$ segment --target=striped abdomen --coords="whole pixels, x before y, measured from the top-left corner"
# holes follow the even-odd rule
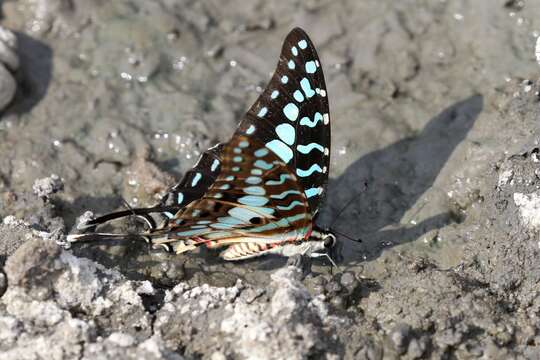
[[[244,243],[235,244],[230,246],[219,255],[224,259],[230,261],[241,260],[259,256],[266,254],[272,251],[280,245],[274,244],[268,244],[260,243],[246,242]]]

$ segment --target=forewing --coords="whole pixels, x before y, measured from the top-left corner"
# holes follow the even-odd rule
[[[321,64],[313,44],[305,32],[298,27],[289,33],[284,42],[277,67],[267,87],[250,109],[236,131],[236,135],[245,135],[257,140],[277,155],[297,177],[301,188],[308,198],[311,212],[313,216],[318,210],[320,202],[324,195],[328,178],[330,153],[330,125],[328,101],[325,82]]]

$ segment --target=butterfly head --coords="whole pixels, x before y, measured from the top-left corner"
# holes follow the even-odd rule
[[[313,245],[313,252],[316,253],[326,252],[332,248],[333,248],[336,243],[336,237],[331,231],[318,228],[315,226],[310,236],[310,241]]]

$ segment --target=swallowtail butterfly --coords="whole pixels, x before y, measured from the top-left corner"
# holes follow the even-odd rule
[[[162,246],[177,253],[183,253],[204,245],[210,248],[225,247],[220,256],[226,260],[240,260],[271,253],[286,256],[301,254],[313,257],[327,256],[326,249],[334,245],[336,236],[317,227],[314,222],[326,191],[329,169],[331,133],[327,92],[321,64],[313,44],[305,32],[296,27],[286,36],[277,67],[268,85],[240,122],[230,141],[216,146],[203,153],[197,163],[157,206],[123,211],[108,214],[84,224],[87,229],[124,216],[137,215],[147,222],[149,229],[139,234],[115,234],[90,232],[68,236],[68,242],[115,238],[144,237],[154,246]],[[161,224],[155,221],[156,214],[161,217]]]

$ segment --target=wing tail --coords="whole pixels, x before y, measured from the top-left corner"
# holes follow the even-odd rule
[[[142,233],[138,234],[118,233],[120,234],[112,233],[84,233],[80,234],[73,234],[67,235],[66,241],[70,244],[74,243],[103,241],[120,240],[143,240],[147,242],[151,242],[150,237],[146,234]]]
[[[146,222],[150,229],[155,229],[157,226],[154,218],[150,215],[155,214],[161,215],[165,218],[172,218],[178,210],[178,207],[174,206],[155,206],[157,207],[143,208],[137,208],[125,210],[109,213],[94,219],[89,220],[82,224],[78,225],[79,230],[87,229],[95,226],[102,225],[111,221],[131,216],[135,216],[142,219]]]

